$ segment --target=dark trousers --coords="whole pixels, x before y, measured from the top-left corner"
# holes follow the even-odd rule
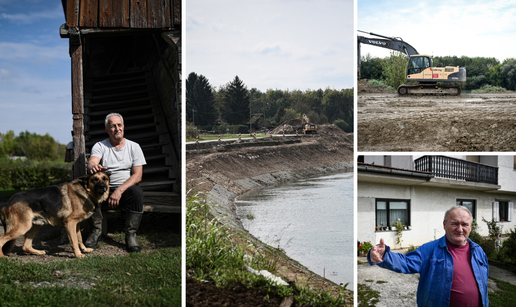
[[[136,212],[143,212],[144,197],[142,188],[138,185],[134,185],[130,187],[123,193],[119,202],[119,206],[114,209],[120,209],[124,208],[131,211]],[[108,210],[110,209],[107,201],[101,204],[102,210]],[[112,188],[114,189],[110,189],[110,195],[113,193],[116,188]]]

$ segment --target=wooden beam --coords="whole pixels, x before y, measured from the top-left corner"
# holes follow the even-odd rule
[[[84,131],[84,119],[83,121],[84,112],[83,75],[83,64],[82,60],[83,56],[83,46],[80,44],[70,44],[71,67],[72,93],[73,136],[74,154],[74,161],[72,177],[77,178],[86,174],[85,146]]]

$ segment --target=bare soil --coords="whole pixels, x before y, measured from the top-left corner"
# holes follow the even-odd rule
[[[39,250],[43,250],[47,253],[41,256],[29,254],[21,250],[24,240],[24,236],[17,239],[14,249],[7,256],[12,259],[16,259],[26,262],[33,262],[44,263],[54,261],[67,261],[75,258],[73,251],[63,227],[55,227],[48,225],[44,225],[39,230],[33,242],[33,247]],[[158,248],[176,246],[180,246],[181,221],[179,215],[148,213],[144,213],[140,227],[137,233],[137,238],[142,249],[141,253],[146,253]],[[113,257],[127,255],[128,253],[125,248],[123,229],[124,221],[124,217],[121,211],[117,211],[111,214],[108,223],[108,232],[107,236],[103,236],[102,241],[95,247],[93,252],[85,254],[87,258],[89,255],[97,255]],[[0,236],[4,235],[4,227],[0,224]],[[83,239],[87,238],[88,231],[83,231]],[[161,236],[155,234],[160,232],[168,234]],[[88,227],[86,223],[83,223],[84,228]],[[0,202],[0,207],[4,205]]]
[[[332,171],[332,165],[353,162],[353,134],[347,134],[334,125],[319,125],[318,134],[268,138],[259,145],[259,141],[239,144],[220,143],[204,144],[196,150],[195,146],[187,147],[186,160],[186,173],[188,188],[208,193],[213,192],[214,187],[221,187],[229,193],[221,195],[226,198],[234,197],[252,189],[278,183],[278,180],[288,180],[289,176],[305,176],[313,175],[318,172]],[[269,306],[267,305],[244,305],[253,297],[258,301],[262,302],[266,294],[260,292],[255,289],[243,289],[238,285],[239,291],[245,292],[236,299],[236,294],[229,294],[224,290],[201,284],[187,280],[187,302],[188,306],[202,306],[193,304],[201,298],[201,292],[209,291],[208,297],[218,298],[230,296],[238,301],[224,302],[217,306]],[[275,274],[282,277],[291,283],[301,280],[307,281],[310,286],[318,289],[333,290],[337,288],[334,284],[317,276],[292,262],[288,261],[283,262]],[[289,126],[296,126],[298,122],[284,123]],[[232,206],[233,199],[224,199],[223,202],[228,202]],[[292,302],[283,306],[299,306]],[[270,181],[266,180],[267,176],[276,178]],[[350,305],[354,304],[350,296]],[[280,306],[277,301],[274,306]],[[270,174],[283,174],[278,176]]]
[[[516,151],[516,93],[462,94],[458,96],[435,96],[429,95],[404,97],[392,92],[381,92],[369,91],[368,87],[361,88],[359,84],[359,91],[357,111],[358,141],[358,151],[368,152],[373,151]]]

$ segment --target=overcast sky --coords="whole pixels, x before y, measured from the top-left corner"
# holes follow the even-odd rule
[[[516,57],[516,0],[443,0],[421,1],[405,0],[397,1],[357,0],[357,29],[393,37],[400,37],[417,49],[418,53],[440,56],[494,57],[501,62],[506,59]],[[382,48],[362,44],[362,55],[368,53],[379,58],[389,56],[389,50]],[[368,36],[358,32],[359,35]]]
[[[65,144],[72,140],[71,133],[72,127],[70,75],[70,57],[68,51],[68,39],[61,39],[59,35],[59,26],[66,22],[60,0],[0,0],[0,132],[5,134],[8,130],[12,130],[18,135],[22,130],[43,135],[48,133],[60,143]]]
[[[192,72],[203,75],[208,78],[212,86],[218,87],[232,81],[237,74],[249,88],[257,88],[262,91],[269,89],[324,89],[328,87],[338,89],[353,88],[354,42],[354,9],[352,0],[262,0],[258,1],[226,0],[187,0],[186,5],[186,53],[185,78]]]

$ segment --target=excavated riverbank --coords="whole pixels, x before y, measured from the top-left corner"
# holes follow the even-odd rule
[[[222,222],[238,232],[247,233],[243,227],[236,213],[234,201],[237,196],[252,190],[274,185],[296,179],[307,178],[341,172],[353,171],[353,134],[347,134],[334,125],[320,125],[317,135],[282,136],[237,142],[212,142],[187,145],[186,158],[186,176],[188,188],[205,193],[210,201],[214,203],[212,213]],[[295,261],[287,261],[276,274],[284,277],[290,281],[307,280],[311,277],[318,277]],[[332,288],[334,284],[319,277],[309,281],[313,286],[321,288]]]

